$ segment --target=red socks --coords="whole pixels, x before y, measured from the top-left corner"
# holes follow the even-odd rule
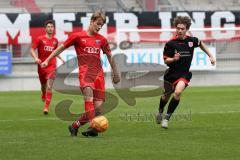
[[[41,96],[43,103],[45,100],[46,96],[46,92],[44,90],[44,93],[43,91]]]
[[[52,92],[50,91],[46,91],[45,102],[45,109],[48,109],[51,102],[52,96]]]
[[[87,115],[89,121],[93,119],[95,117],[95,113],[93,101],[85,101],[85,112]]]
[[[95,113],[93,101],[85,101],[85,112],[77,121],[72,124],[73,128],[79,128],[80,125],[84,125],[85,124],[91,120],[95,117]]]

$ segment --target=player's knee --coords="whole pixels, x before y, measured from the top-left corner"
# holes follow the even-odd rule
[[[48,91],[52,91],[52,87],[51,86],[47,86],[46,89]]]
[[[162,95],[162,97],[161,97],[163,101],[168,101],[171,95],[170,94],[168,95]]]
[[[93,101],[93,91],[91,87],[86,87],[83,89],[84,99],[86,101]]]
[[[93,101],[93,96],[89,95],[84,95],[84,100],[89,102]]]
[[[181,95],[182,92],[180,91],[175,91],[173,96],[177,99],[179,99]]]

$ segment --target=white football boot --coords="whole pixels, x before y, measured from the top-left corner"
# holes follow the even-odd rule
[[[162,128],[163,128],[167,129],[168,127],[168,120],[167,119],[163,119],[162,122]]]

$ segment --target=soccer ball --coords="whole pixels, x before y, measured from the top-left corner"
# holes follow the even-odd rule
[[[107,118],[104,116],[99,116],[95,117],[95,118],[91,120],[90,125],[91,128],[93,128],[98,132],[103,132],[107,130],[109,126],[109,124]]]

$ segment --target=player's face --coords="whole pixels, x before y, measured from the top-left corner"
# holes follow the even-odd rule
[[[185,36],[187,31],[186,25],[182,24],[178,24],[176,27],[176,32],[179,39],[184,39]]]
[[[102,27],[104,24],[103,20],[101,19],[103,18],[98,18],[97,20],[93,21],[92,20],[90,25],[93,32],[95,33],[99,32]]]
[[[47,34],[53,34],[54,32],[54,25],[50,23],[48,24],[47,25],[45,29]]]

